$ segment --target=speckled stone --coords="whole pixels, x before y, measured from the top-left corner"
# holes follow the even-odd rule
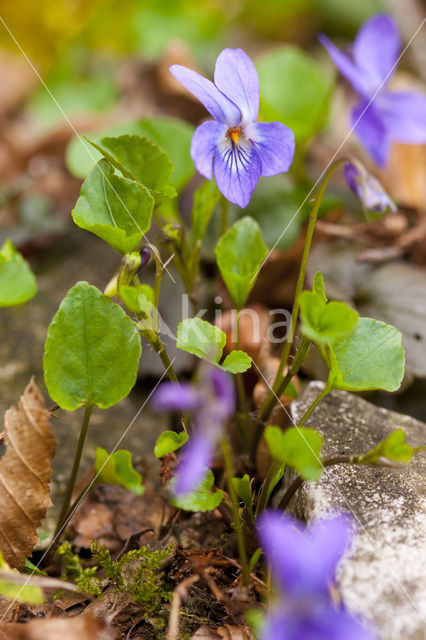
[[[412,462],[397,469],[373,467],[358,467],[341,464],[328,468],[318,483],[306,483],[293,499],[290,508],[296,515],[307,521],[333,511],[344,511],[352,514],[358,532],[351,549],[339,567],[337,578],[340,592],[347,609],[371,622],[383,640],[425,640],[426,633],[426,455],[418,454]],[[353,453],[358,454],[369,450],[396,428],[404,428],[407,442],[416,447],[426,443],[426,424],[407,416],[380,408],[353,394],[337,390],[329,395],[313,413],[305,425],[319,431],[324,437],[323,455]],[[295,424],[323,387],[323,382],[313,382],[308,385],[303,394],[292,406],[292,416]]]

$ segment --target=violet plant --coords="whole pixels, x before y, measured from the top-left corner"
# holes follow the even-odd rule
[[[388,85],[395,71],[401,55],[401,41],[398,27],[394,19],[386,14],[379,14],[367,20],[358,33],[349,54],[343,53],[324,35],[319,36],[320,41],[327,50],[337,68],[350,83],[359,97],[359,101],[351,114],[351,125],[363,146],[379,166],[386,166],[393,141],[420,144],[426,142],[426,97],[419,92],[389,90]]]
[[[107,274],[104,292],[86,282],[79,282],[67,293],[49,327],[44,356],[45,382],[53,402],[70,412],[84,407],[82,428],[56,532],[58,541],[78,501],[70,504],[93,408],[107,409],[129,394],[136,381],[141,355],[141,335],[159,356],[169,381],[157,390],[151,404],[159,411],[180,412],[180,426],[159,435],[154,454],[178,463],[169,487],[172,504],[185,511],[222,510],[236,531],[240,557],[242,586],[247,588],[260,554],[249,555],[256,531],[288,602],[268,618],[264,638],[301,637],[284,633],[282,625],[309,625],[316,638],[335,637],[327,630],[334,621],[351,634],[357,625],[346,615],[322,603],[327,579],[331,579],[348,533],[342,519],[316,530],[302,543],[287,519],[277,521],[276,515],[262,515],[288,466],[297,474],[278,505],[283,511],[304,480],[319,480],[325,467],[338,463],[378,465],[409,461],[414,453],[399,428],[370,451],[360,455],[322,457],[322,436],[304,424],[324,397],[337,388],[355,392],[379,389],[394,391],[400,386],[404,371],[404,353],[399,329],[370,318],[363,318],[341,301],[328,301],[321,272],[316,275],[312,290],[304,290],[307,262],[321,202],[333,172],[344,164],[346,180],[366,211],[375,216],[396,209],[393,202],[357,159],[340,157],[329,167],[318,186],[311,208],[289,327],[275,379],[262,405],[255,411],[241,376],[252,366],[250,357],[239,348],[239,317],[269,252],[257,221],[247,214],[228,227],[227,202],[246,207],[260,176],[270,176],[288,171],[294,155],[294,135],[283,122],[258,123],[259,83],[255,65],[241,49],[225,49],[217,58],[214,84],[191,70],[174,64],[169,71],[202,102],[214,120],[203,123],[193,134],[190,152],[199,173],[207,179],[194,193],[190,224],[184,222],[174,201],[192,175],[187,170],[191,132],[187,125],[165,120],[149,124],[139,121],[130,135],[102,136],[90,142],[101,157],[84,181],[72,215],[77,226],[98,236],[122,256],[115,274]],[[381,15],[366,23],[355,42],[354,63],[323,39],[339,67],[347,75],[362,98],[356,114],[373,95],[396,60],[398,45],[393,21]],[[197,315],[201,299],[201,247],[221,197],[222,201],[222,226],[215,250],[217,267],[237,312],[237,346],[223,358],[226,334],[217,327]],[[162,338],[160,310],[162,279],[172,259],[193,306],[194,315],[175,326],[177,347],[202,360],[195,382],[180,382]],[[327,384],[299,422],[285,431],[270,423],[270,415],[313,348],[319,352],[329,370]],[[376,160],[384,161],[395,134],[400,105],[407,103],[407,113],[415,114],[424,98],[387,92],[362,115],[357,131]],[[141,477],[133,472],[129,456],[118,451],[111,457],[103,448],[97,455],[96,476],[142,493]],[[255,457],[263,434],[273,460],[263,482],[256,477]],[[422,141],[426,128],[418,118],[410,129],[401,115],[403,139]],[[154,221],[160,236],[155,245],[145,237]],[[152,261],[156,270],[153,285],[146,283],[147,264]],[[211,466],[220,449],[224,474]],[[276,556],[274,540],[277,535],[287,539]],[[374,43],[380,27],[384,55]],[[371,54],[374,63],[368,76],[364,61]],[[301,338],[296,344],[294,337],[299,319]],[[228,498],[221,487],[226,476]],[[235,476],[236,456],[240,477]],[[331,533],[325,546],[324,535]]]

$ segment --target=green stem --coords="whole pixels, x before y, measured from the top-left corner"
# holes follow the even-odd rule
[[[164,344],[157,335],[152,333],[150,334],[145,334],[145,336],[162,361],[165,370],[171,382],[178,382],[178,378],[176,373],[174,370]]]
[[[290,326],[288,332],[280,363],[273,386],[273,389],[269,395],[273,399],[281,383],[282,375],[288,360],[293,342],[299,311],[299,298],[303,288],[310,249],[320,206],[328,183],[332,175],[338,166],[343,163],[348,161],[348,158],[340,158],[333,162],[324,176],[310,213],[305,242],[296,288]]]
[[[160,292],[162,277],[163,265],[158,251],[156,247],[151,246],[152,253],[154,257],[156,267],[154,285],[154,332],[158,335],[159,315],[159,309],[158,311],[159,303]]]
[[[92,412],[93,406],[86,405],[78,442],[74,458],[71,474],[63,501],[56,528],[54,537],[54,541],[58,542],[68,517],[71,499],[78,473],[85,441],[87,434],[90,418]]]
[[[221,198],[221,236],[222,236],[227,232],[228,226],[229,203],[227,199],[222,195]]]
[[[307,356],[311,342],[303,336],[301,344],[286,375],[280,380],[273,394],[269,394],[259,409],[258,416],[258,422],[265,422],[269,417],[276,403],[285,391],[291,380],[298,372],[300,368]]]
[[[222,439],[221,446],[227,480],[228,492],[231,500],[234,524],[237,536],[237,541],[240,560],[242,568],[242,583],[244,587],[249,586],[250,576],[250,571],[248,563],[245,545],[243,527],[239,512],[239,501],[232,480],[234,473],[231,450],[228,439],[226,437]]]
[[[306,358],[311,342],[308,338],[303,337],[299,348],[287,373],[280,383],[276,390],[269,394],[259,409],[257,420],[255,426],[251,444],[250,459],[254,463],[256,459],[256,453],[265,423],[269,418],[275,406],[291,381],[291,380],[297,373],[300,367]]]
[[[263,510],[264,510],[267,505],[269,490],[271,484],[282,465],[282,464],[273,459],[266,476],[262,484],[261,490],[259,496],[256,507],[256,516]]]
[[[298,423],[297,428],[301,428],[306,422],[315,409],[320,403],[324,398],[332,389],[332,384],[329,378],[324,388],[314,401],[309,407],[304,414]]]

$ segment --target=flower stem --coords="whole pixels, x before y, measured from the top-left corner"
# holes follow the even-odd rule
[[[244,539],[243,524],[239,512],[239,501],[232,480],[234,473],[231,450],[228,439],[226,437],[221,440],[221,447],[227,479],[228,492],[231,500],[234,524],[237,536],[237,541],[240,560],[242,568],[242,583],[243,587],[249,586],[250,576],[250,571],[248,563]]]
[[[54,540],[58,542],[66,523],[72,496],[81,460],[83,450],[93,406],[89,405],[86,405],[79,437],[70,478],[67,487],[58,519],[57,525],[54,536]]]
[[[269,490],[271,484],[276,476],[282,465],[282,464],[275,460],[273,460],[269,468],[266,476],[263,482],[260,492],[256,507],[256,517],[267,505]]]
[[[305,423],[315,409],[320,403],[324,398],[332,389],[332,383],[329,379],[324,388],[308,408],[298,423],[297,428],[301,428]]]
[[[305,243],[299,272],[296,287],[290,326],[288,332],[280,363],[272,389],[267,399],[268,403],[271,402],[275,405],[277,392],[281,384],[283,376],[282,375],[288,360],[293,342],[299,311],[299,298],[303,288],[305,279],[306,271],[311,244],[320,206],[328,183],[333,173],[339,165],[348,161],[346,157],[338,159],[331,164],[323,178],[319,189],[314,201],[309,217],[309,221],[307,229]]]
[[[300,367],[304,361],[308,353],[311,341],[304,337],[289,369],[286,375],[281,379],[276,391],[273,390],[267,397],[259,409],[257,420],[252,438],[251,449],[250,455],[252,462],[255,462],[257,449],[263,430],[264,424],[269,418],[275,406],[291,381],[292,377],[296,375]]]

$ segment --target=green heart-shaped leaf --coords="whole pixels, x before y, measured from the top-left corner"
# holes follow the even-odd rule
[[[115,137],[102,137],[100,145],[95,142],[90,143],[114,166],[126,177],[142,183],[149,191],[169,197],[176,197],[176,190],[169,185],[174,168],[169,157],[156,143],[144,136],[132,135],[123,135]]]
[[[354,329],[358,321],[358,313],[343,302],[332,302],[324,303],[322,297],[316,293],[308,291],[303,291],[299,298],[300,304],[300,313],[302,320],[302,333],[317,344],[331,344]]]
[[[233,351],[227,355],[222,365],[218,364],[221,357],[226,341],[226,335],[222,330],[208,322],[197,317],[186,319],[179,323],[177,330],[177,340],[176,344],[177,348],[184,350],[217,366],[232,373],[242,373],[251,367],[251,359],[245,352],[238,350]]]
[[[117,450],[111,454],[108,454],[107,450],[97,446],[94,468],[97,483],[102,483],[122,486],[130,490],[138,495],[142,495],[145,489],[142,483],[142,475],[134,469],[132,465],[132,454],[127,450]]]
[[[258,271],[267,255],[268,251],[263,239],[259,226],[251,217],[245,216],[236,222],[229,231],[220,238],[215,250],[219,270],[237,309],[241,309],[246,301],[251,290],[254,285]]]
[[[198,512],[203,511],[210,511],[216,509],[222,501],[224,495],[222,490],[211,491],[215,480],[213,474],[210,470],[206,471],[206,475],[204,479],[196,490],[184,496],[174,496],[170,501],[172,505],[182,510]],[[173,491],[173,486],[171,488]]]
[[[85,404],[89,406],[96,405],[104,409],[113,405],[127,395],[135,384],[141,350],[140,338],[131,319],[126,315],[122,308],[86,282],[79,282],[69,290],[62,302],[48,329],[43,362],[46,386],[51,397],[60,407],[69,410],[74,410]]]
[[[243,351],[239,350],[234,350],[227,355],[221,366],[224,369],[228,371],[233,374],[242,373],[248,370],[251,366],[251,359],[249,355]]]
[[[357,462],[359,464],[373,464],[381,458],[384,458],[391,461],[409,462],[416,451],[405,441],[405,433],[400,427],[390,434],[373,449],[367,453],[358,457]]]
[[[179,433],[171,431],[164,431],[158,438],[155,446],[154,453],[157,458],[161,458],[166,455],[175,451],[182,447],[188,439],[188,434],[183,431]]]
[[[219,360],[226,342],[226,336],[224,332],[210,323],[199,318],[188,318],[179,323],[177,330],[177,348],[184,350],[210,362],[216,364]]]
[[[320,457],[323,440],[322,436],[316,431],[312,429],[304,427],[293,427],[288,429],[284,432],[278,427],[270,425],[266,427],[265,434],[266,441],[271,454],[276,460],[289,466],[296,470],[305,480],[318,480],[322,472],[322,465]]]
[[[399,388],[404,374],[404,351],[401,341],[401,332],[396,328],[379,321],[369,318],[360,318],[354,332],[338,340],[330,347],[330,356],[331,380],[334,388],[352,391],[359,391],[377,389],[382,389],[393,392]]]
[[[136,248],[150,227],[154,203],[154,199],[146,187],[136,181],[116,175],[112,166],[107,160],[100,160],[96,166],[87,177],[82,186],[80,196],[72,213],[73,221],[80,227],[97,235],[123,255],[132,251]]]

